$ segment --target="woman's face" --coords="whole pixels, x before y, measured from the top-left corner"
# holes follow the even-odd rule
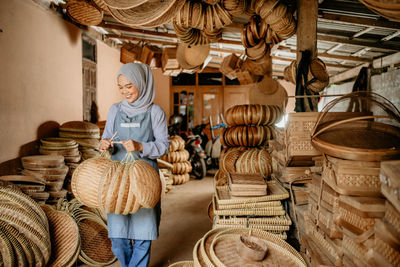
[[[128,101],[126,102],[132,103],[138,99],[139,95],[139,91],[131,82],[127,77],[123,75],[119,75],[118,78],[118,85],[121,95]]]

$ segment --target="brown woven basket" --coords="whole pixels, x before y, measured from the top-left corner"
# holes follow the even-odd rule
[[[59,130],[63,132],[82,133],[99,133],[100,131],[99,127],[95,124],[89,122],[79,121],[68,121],[70,122],[63,123],[59,128]]]
[[[323,90],[329,83],[329,75],[327,71],[326,66],[322,60],[318,58],[312,60],[309,66],[308,77],[309,84],[308,87],[311,90],[315,92],[319,92]]]
[[[67,13],[70,17],[71,19],[80,24],[88,26],[94,26],[100,24],[103,18],[103,15],[101,11],[94,5],[90,2],[89,2],[82,0],[71,0],[67,2],[67,8],[66,6]]]
[[[102,0],[106,5],[112,8],[117,9],[127,9],[135,7],[140,5],[146,2],[148,0]]]
[[[25,169],[36,170],[40,170],[43,168],[57,168],[63,165],[64,165],[64,157],[60,155],[56,156],[40,155],[33,155],[35,156],[30,156],[22,157],[21,159],[22,165]]]

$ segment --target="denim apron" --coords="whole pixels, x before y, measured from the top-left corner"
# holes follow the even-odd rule
[[[107,214],[109,238],[123,238],[143,240],[155,240],[158,236],[158,227],[160,222],[161,208],[161,204],[159,201],[153,209],[142,208],[134,214],[125,215],[112,213]],[[150,142],[155,140],[153,133],[151,119],[151,111],[142,113],[130,118],[123,112],[119,110],[116,115],[114,126],[114,131],[117,131],[118,140],[126,140],[131,139],[138,142]],[[114,144],[114,152],[111,157],[112,160],[122,161],[127,153],[122,144]],[[146,158],[141,158],[138,151],[132,152],[136,160],[137,159],[144,160],[154,167],[158,171],[157,161]]]

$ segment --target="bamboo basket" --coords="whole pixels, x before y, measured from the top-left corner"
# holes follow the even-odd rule
[[[355,161],[338,159],[333,157],[327,156],[324,164],[322,177],[327,184],[340,194],[360,196],[380,196],[380,187],[381,185],[379,176],[380,170],[380,163],[378,162]]]
[[[260,216],[281,216],[286,214],[286,213],[282,206],[280,207],[273,207],[275,206],[269,207],[252,208],[238,209],[219,209],[219,207],[215,198],[214,196],[213,200],[214,214],[220,216],[245,216],[249,215]]]
[[[360,235],[353,232],[345,227],[343,227],[343,243],[342,241],[344,255],[345,255],[357,266],[368,266],[373,263],[373,254],[374,238],[373,233],[374,235],[373,229],[364,233]]]
[[[394,231],[395,232],[397,232],[397,234],[400,234],[400,212],[393,207],[389,201],[386,201],[385,204],[385,211],[384,220],[389,224],[390,224]]]
[[[312,238],[308,235],[303,235],[301,241],[302,246],[304,247],[306,251],[306,255],[310,257],[310,261],[309,265],[312,266],[334,266],[334,265],[322,250],[320,246],[314,242]]]
[[[375,226],[375,238],[373,246],[375,251],[374,256],[377,254],[380,255],[376,258],[383,259],[376,263],[381,263],[383,262],[387,264],[381,266],[399,266],[400,262],[400,251],[399,253],[400,241],[399,236],[391,232],[386,223],[382,221],[378,220]]]
[[[322,91],[329,83],[329,75],[327,71],[325,63],[321,60],[321,59],[317,58],[311,61],[309,66],[308,77],[309,85],[308,83],[308,88],[313,91],[318,93]]]

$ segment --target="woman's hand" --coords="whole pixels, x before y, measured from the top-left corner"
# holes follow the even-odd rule
[[[102,139],[100,143],[100,150],[103,151],[107,150],[111,147],[113,147],[113,143],[112,143],[111,139]]]
[[[130,139],[131,140],[122,141],[122,143],[127,152],[138,151],[142,152],[143,150],[143,148],[142,143],[138,142],[135,141]]]

